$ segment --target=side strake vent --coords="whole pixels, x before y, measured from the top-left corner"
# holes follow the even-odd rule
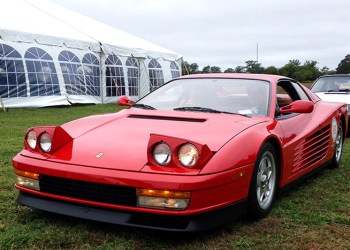
[[[206,121],[206,119],[192,118],[175,117],[159,116],[141,115],[129,115],[128,118],[144,119],[159,120],[175,121],[190,122],[197,122],[202,123]]]
[[[330,137],[330,126],[328,125],[321,129],[304,140],[295,148],[294,157],[293,171],[295,171],[302,168],[306,168],[319,161],[325,157],[327,153]]]

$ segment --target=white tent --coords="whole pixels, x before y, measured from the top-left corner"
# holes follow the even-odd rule
[[[66,9],[52,3],[40,0],[11,0],[2,5],[2,12],[0,16],[0,95],[6,107],[37,107],[57,105],[69,105],[73,103],[105,103],[114,102],[122,95],[128,95],[134,99],[138,99],[165,82],[180,75],[182,55],[174,52]]]

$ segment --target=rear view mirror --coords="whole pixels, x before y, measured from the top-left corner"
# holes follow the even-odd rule
[[[301,113],[310,113],[313,111],[314,107],[314,106],[313,102],[305,100],[298,100],[293,102],[292,103],[281,108],[280,109],[280,114]]]
[[[120,106],[126,106],[130,107],[131,105],[135,103],[136,102],[128,98],[130,97],[127,96],[121,96],[118,100],[117,104]]]

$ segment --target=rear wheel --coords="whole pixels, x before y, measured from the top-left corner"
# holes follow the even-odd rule
[[[265,217],[270,211],[274,202],[276,193],[277,186],[278,172],[276,151],[271,143],[265,143],[261,149],[258,155],[255,165],[250,186],[248,201],[248,216],[252,219],[259,219]]]
[[[336,137],[335,145],[335,149],[333,157],[332,162],[329,167],[329,168],[333,169],[339,167],[341,159],[342,153],[344,136],[343,133],[343,128],[342,121],[340,120],[338,125],[338,129]]]

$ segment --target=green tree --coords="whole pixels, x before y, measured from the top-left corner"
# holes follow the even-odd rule
[[[235,69],[235,73],[245,73],[246,71],[245,67],[243,66],[237,66]]]
[[[262,67],[257,61],[251,60],[246,61],[246,66],[236,66],[236,69],[230,68],[226,69],[223,73],[253,73],[278,74],[293,78],[301,82],[308,81],[313,81],[322,75],[327,74],[335,74],[336,72],[332,70],[325,66],[321,70],[317,66],[318,62],[313,60],[306,60],[303,65],[298,59],[292,59],[286,64],[282,68],[277,68],[274,66],[270,66],[266,68]],[[206,73],[220,73],[222,72],[220,67],[207,65],[200,71],[197,63],[192,63],[190,64],[184,60],[182,64],[182,69],[183,75],[189,74]],[[348,74],[350,71],[350,55],[347,55],[344,60],[342,60],[337,69],[337,73],[340,72],[345,72],[343,71],[338,71],[338,69],[349,67]]]
[[[278,75],[279,73],[278,69],[277,68],[273,66],[268,66],[270,67],[265,68],[264,73],[267,74],[271,74]]]
[[[293,78],[299,81],[299,82],[303,82],[308,81],[311,77],[312,73],[308,70],[303,68],[300,68],[300,69],[293,73]]]
[[[288,63],[279,69],[279,73],[282,75],[293,78],[301,82],[309,81],[313,81],[318,78],[321,74],[320,70],[318,69],[317,64],[319,62],[312,60],[306,60],[304,64],[302,66],[300,61],[296,59],[294,59],[289,61],[289,63]]]
[[[320,73],[323,75],[325,75],[329,74],[330,70],[327,66],[325,66],[320,69]]]
[[[235,70],[232,68],[228,68],[223,72],[226,73],[235,73]]]
[[[207,65],[208,66],[203,67],[202,72],[203,73],[221,73],[221,69],[220,67]]]
[[[329,70],[331,69],[326,66],[322,67],[320,70],[320,74],[323,75],[331,75],[336,74],[336,71],[334,70]]]
[[[346,74],[350,73],[350,54],[347,54],[343,60],[342,59],[340,63],[339,63],[337,68],[336,69],[336,73],[341,74]]]
[[[301,64],[299,60],[295,59],[291,60],[289,60],[289,62],[285,65],[279,69],[279,71],[281,75],[289,77],[294,78],[294,74],[300,69]]]
[[[222,72],[220,67],[216,66],[212,66],[214,67],[211,67],[211,72],[214,73],[221,73]]]
[[[318,78],[321,74],[317,66],[318,62],[313,60],[306,60],[302,67],[301,66],[301,70],[303,73],[302,77],[303,75],[304,80],[299,80],[302,81],[313,81]]]
[[[182,66],[182,75],[195,74],[200,73],[198,69],[199,67],[197,63],[194,63],[190,64],[186,61],[183,61]]]
[[[201,72],[204,73],[211,73],[211,67],[208,65],[204,67],[203,68]]]
[[[264,68],[260,66],[262,65],[256,61],[250,60],[245,62],[246,64],[246,72],[249,73],[262,73],[264,72]]]

